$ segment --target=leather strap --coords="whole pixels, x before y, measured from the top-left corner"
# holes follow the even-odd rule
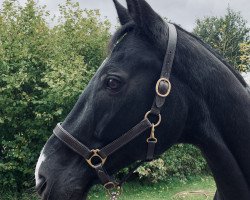
[[[169,79],[171,74],[173,62],[175,55],[176,48],[177,42],[177,33],[176,29],[174,25],[170,23],[168,23],[169,31],[169,36],[167,49],[163,64],[162,73],[161,72],[161,77],[167,78]]]
[[[96,153],[106,160],[107,157],[128,143],[137,137],[146,130],[150,128],[152,125],[149,120],[146,118],[143,120],[130,130],[126,133],[109,144]],[[92,157],[93,153],[93,149],[92,151],[86,146],[80,142],[67,132],[61,125],[59,122],[53,131],[56,136],[69,147],[74,151],[83,157],[84,157],[86,161]],[[92,166],[95,170],[98,177],[101,182],[107,190],[111,189],[114,187],[121,186],[122,182],[119,183],[119,184],[115,182],[113,178],[107,173],[103,166],[104,163],[98,163],[97,165],[93,166]],[[130,171],[129,176],[133,173],[131,172]]]
[[[176,48],[177,42],[177,32],[175,26],[172,24],[168,23],[169,32],[168,37],[169,35],[167,49],[164,60],[162,68],[161,76],[157,83],[156,88],[160,94],[165,94],[169,93],[171,89],[171,85],[169,81],[170,76],[174,59],[175,55]],[[161,96],[156,92],[156,96],[151,109],[150,113],[155,115],[159,115],[161,111],[161,109],[165,102],[165,100],[168,95],[161,95]],[[155,141],[149,141],[148,143],[148,147],[146,159],[151,161],[154,157],[154,155],[156,143]],[[168,79],[168,82],[164,81]]]
[[[148,144],[148,146],[146,158],[147,161],[152,161],[154,158],[154,154],[155,150],[156,142],[152,141],[149,141]]]
[[[53,133],[63,142],[70,148],[77,153],[86,159],[92,154],[91,150],[86,146],[80,142],[76,139],[61,126],[61,123],[58,123],[56,127],[54,128]]]
[[[137,137],[142,133],[151,127],[152,125],[148,119],[145,119],[141,121],[141,122],[131,129],[126,133],[108,145],[101,149],[100,154],[107,157],[108,156],[110,155]]]
[[[175,55],[176,48],[177,42],[177,32],[175,26],[172,24],[168,23],[169,31],[169,36],[167,49],[164,60],[161,74],[161,78],[167,79],[169,80],[172,69],[174,59]],[[159,96],[157,93],[153,104],[153,105],[151,109],[152,113],[153,113],[156,115],[160,113],[161,109],[165,102],[166,96],[165,97]],[[171,85],[164,84],[164,81],[162,81],[159,85],[159,91],[162,93],[166,92],[171,86]]]
[[[149,120],[148,119],[144,119],[134,127],[131,129],[126,133],[109,144],[101,149],[98,153],[104,158],[108,157],[110,155],[128,143],[138,136],[146,130],[150,128],[152,126]],[[71,135],[62,127],[60,123],[59,122],[53,131],[55,135],[69,147],[77,153],[86,159],[87,159],[91,156],[92,152],[89,148],[80,142]]]
[[[114,179],[110,177],[106,171],[103,167],[104,166],[100,165],[99,166],[95,168],[96,173],[99,179],[103,185],[104,185],[110,182],[114,182]]]

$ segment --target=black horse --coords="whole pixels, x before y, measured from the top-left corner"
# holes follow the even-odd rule
[[[172,84],[172,90],[162,110],[162,122],[156,131],[158,141],[155,154],[159,155],[176,143],[190,143],[200,148],[210,167],[217,185],[216,200],[250,200],[250,102],[249,87],[240,75],[215,52],[198,38],[176,25],[178,37],[176,51],[170,80]],[[93,77],[70,113],[62,124],[63,128],[68,131],[77,139],[90,148],[100,148],[113,141],[140,121],[151,106],[155,95],[155,85],[160,76],[162,66],[168,42],[168,28],[162,18],[143,0],[127,0],[128,9],[123,8],[121,4],[114,0],[122,27],[113,36],[110,46],[110,54]],[[84,159],[69,148],[56,137],[52,135],[42,151],[36,169],[36,181],[38,193],[45,199],[55,200],[86,199],[87,193],[90,188],[96,181],[97,177],[95,173],[87,164]],[[105,164],[107,170],[111,175],[126,166],[139,160],[143,160],[147,151],[146,134],[143,134],[113,154],[107,160]]]

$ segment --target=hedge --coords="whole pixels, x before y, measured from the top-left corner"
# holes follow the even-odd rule
[[[2,5],[0,16],[0,120],[0,186],[5,187],[12,188],[18,191],[31,186],[34,184],[34,170],[36,161],[43,145],[51,134],[52,127],[59,121],[63,119],[70,110],[74,103],[105,56],[106,52],[106,44],[110,35],[109,31],[110,25],[108,21],[101,21],[99,12],[94,10],[84,11],[80,9],[78,4],[68,1],[63,5],[60,6],[60,13],[55,20],[57,25],[51,28],[47,21],[50,17],[49,13],[45,10],[46,8],[38,6],[33,0],[28,0],[24,7],[19,6],[18,1],[5,0]]]

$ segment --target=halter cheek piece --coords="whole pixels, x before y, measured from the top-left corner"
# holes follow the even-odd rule
[[[109,156],[128,143],[133,140],[145,131],[151,128],[151,133],[147,140],[148,146],[146,157],[146,161],[151,161],[154,157],[155,147],[157,142],[157,138],[155,136],[155,128],[160,125],[161,121],[161,109],[165,102],[166,97],[170,94],[171,88],[171,84],[169,80],[174,58],[175,54],[176,47],[177,41],[177,32],[175,26],[172,24],[168,23],[169,34],[168,35],[168,44],[166,54],[164,60],[160,79],[157,81],[155,91],[156,89],[156,95],[152,106],[150,110],[145,115],[144,119],[126,133],[101,149],[93,149],[91,150],[86,146],[80,142],[62,127],[59,122],[53,131],[56,136],[69,147],[84,158],[90,167],[96,171],[98,177],[112,199],[117,199],[121,192],[120,188],[122,184],[133,172],[143,161],[139,163],[136,167],[131,170],[127,176],[119,183],[116,182],[109,176],[104,167],[106,161]],[[149,119],[150,116],[155,116],[159,119],[155,122],[151,122]]]

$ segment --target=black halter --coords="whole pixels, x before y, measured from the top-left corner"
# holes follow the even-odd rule
[[[168,23],[168,27],[169,31],[168,36],[168,44],[166,54],[164,60],[160,79],[156,82],[156,95],[151,109],[145,115],[144,119],[126,133],[112,142],[106,146],[99,149],[90,149],[75,138],[67,131],[62,127],[59,122],[53,131],[55,135],[69,147],[74,151],[83,157],[91,168],[95,169],[96,172],[101,182],[107,190],[112,199],[116,199],[118,195],[119,197],[121,184],[123,183],[126,178],[120,183],[115,182],[108,174],[104,168],[105,163],[108,157],[122,147],[134,139],[145,131],[151,128],[151,133],[146,142],[148,143],[148,148],[146,156],[146,161],[151,161],[154,157],[155,146],[157,142],[157,138],[155,136],[155,128],[160,125],[161,121],[161,109],[165,102],[166,97],[168,96],[171,90],[171,84],[169,80],[174,59],[177,41],[177,32],[175,26],[172,24]],[[148,119],[150,115],[158,118],[157,122],[152,122]],[[132,174],[135,168],[128,174]]]

